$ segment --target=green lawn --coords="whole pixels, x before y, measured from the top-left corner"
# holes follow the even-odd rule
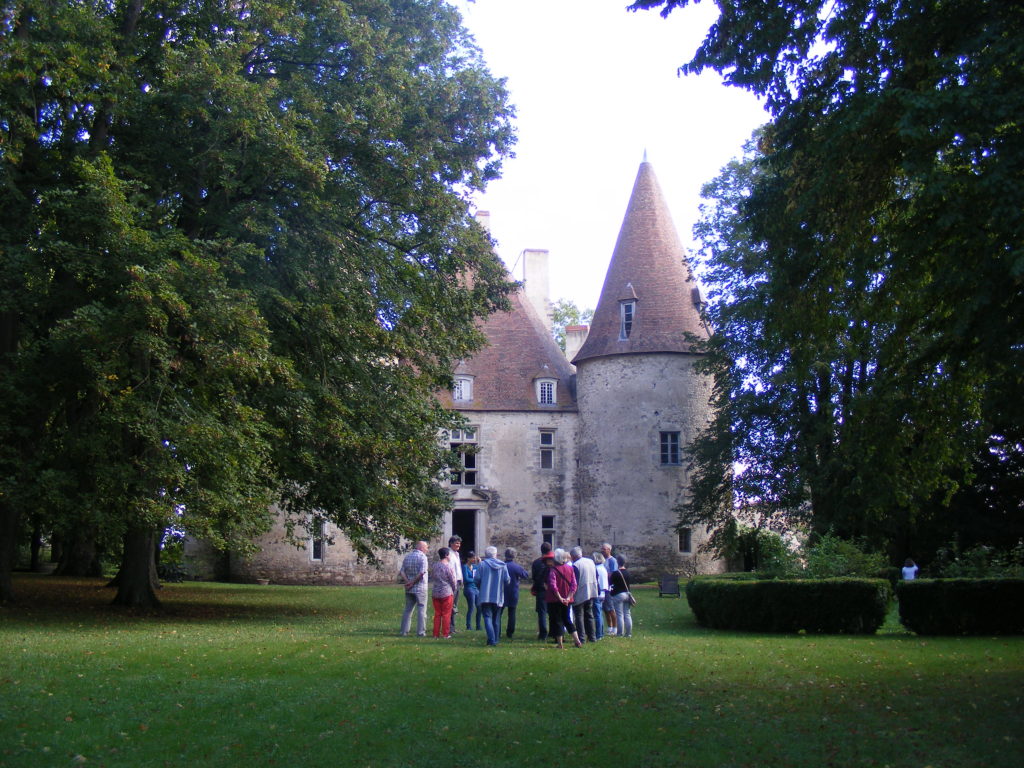
[[[1017,768],[1024,764],[1024,638],[918,638],[890,621],[877,636],[773,636],[706,631],[695,624],[685,602],[640,589],[633,637],[560,652],[535,640],[533,602],[526,593],[520,609],[521,638],[489,650],[481,632],[462,632],[450,642],[396,636],[403,601],[401,587],[347,588],[262,587],[205,583],[169,585],[161,592],[166,611],[160,616],[134,616],[106,606],[112,595],[96,581],[17,575],[18,607],[0,609],[0,766],[301,766],[723,766],[975,766]]]

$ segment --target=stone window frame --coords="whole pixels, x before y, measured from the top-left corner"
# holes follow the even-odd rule
[[[552,428],[538,428],[538,453],[539,469],[544,470],[555,470],[555,453],[556,449],[555,438],[555,434],[556,430]]]
[[[542,542],[546,542],[554,546],[554,539],[556,531],[555,522],[556,524],[556,515],[552,514],[542,514],[540,517],[540,522]]]
[[[327,538],[325,530],[325,521],[321,519],[314,520],[310,530],[309,546],[310,558],[310,562],[323,562],[327,544]]]
[[[558,392],[557,389],[558,380],[556,378],[544,377],[535,380],[535,392],[537,404],[543,406],[553,406],[557,405]]]
[[[469,425],[463,428],[454,428],[447,431],[448,445],[450,450],[459,454],[462,469],[457,471],[453,470],[448,478],[450,486],[471,487],[479,485],[479,469],[477,458],[479,451],[479,427],[475,425]],[[463,446],[470,446],[470,448],[459,450]]]
[[[682,466],[681,432],[678,430],[661,430],[659,433],[659,446],[660,466],[673,467]]]
[[[632,328],[636,315],[636,299],[628,299],[620,301],[620,327],[619,340],[622,341],[628,340],[631,334]]]
[[[678,549],[679,553],[692,554],[692,529],[688,527],[683,528],[679,528],[677,532]]]
[[[470,375],[461,374],[455,376],[452,391],[452,397],[454,402],[459,403],[465,403],[472,402],[473,398],[474,377]]]

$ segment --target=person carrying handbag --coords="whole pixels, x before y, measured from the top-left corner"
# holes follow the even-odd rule
[[[624,557],[620,554],[618,558],[618,569],[610,575],[610,598],[615,609],[617,630],[612,636],[627,637],[632,637],[632,627],[631,608],[635,601],[630,590],[629,578]]]
[[[571,608],[577,585],[575,571],[569,562],[570,556],[564,549],[556,549],[554,553],[554,565],[548,569],[547,582],[545,592],[550,634],[555,640],[559,649],[563,649],[563,636],[566,631],[570,632],[577,648],[582,645],[571,620]]]

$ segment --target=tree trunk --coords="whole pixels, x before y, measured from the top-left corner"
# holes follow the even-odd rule
[[[102,576],[102,567],[99,560],[95,533],[91,531],[78,529],[69,537],[64,539],[60,561],[55,573],[64,576]]]
[[[160,603],[156,596],[155,588],[157,581],[154,553],[156,530],[146,527],[134,527],[127,532],[124,539],[124,551],[121,569],[117,577],[117,593],[112,604],[136,608],[158,608]]]
[[[33,572],[41,572],[43,568],[40,556],[42,548],[42,533],[39,521],[36,519],[33,523],[31,538],[31,555],[30,570]]]
[[[12,572],[15,564],[17,535],[19,528],[19,513],[10,504],[0,501],[0,605],[5,605],[13,601]]]

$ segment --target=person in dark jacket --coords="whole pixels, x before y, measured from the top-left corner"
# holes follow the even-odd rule
[[[516,618],[520,589],[520,582],[531,577],[522,566],[515,562],[516,552],[514,548],[509,547],[505,549],[504,556],[505,564],[509,574],[510,580],[505,589],[505,602],[501,610],[499,620],[499,628],[502,618],[508,611],[508,617],[506,627],[506,637],[512,640],[516,627]]]
[[[620,555],[618,559],[618,569],[610,575],[610,598],[614,606],[617,622],[617,636],[622,637],[632,637],[631,603],[630,599],[630,584],[624,557]]]
[[[541,546],[541,556],[534,560],[531,566],[531,576],[532,584],[531,593],[535,598],[535,608],[538,618],[538,640],[545,641],[548,636],[548,625],[547,604],[545,600],[545,592],[548,566],[553,562],[552,545],[548,542],[543,542]]]

